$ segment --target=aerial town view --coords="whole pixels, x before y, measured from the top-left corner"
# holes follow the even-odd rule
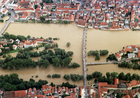
[[[0,98],[140,98],[140,27],[140,0],[0,0]]]

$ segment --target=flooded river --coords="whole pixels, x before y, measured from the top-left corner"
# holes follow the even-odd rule
[[[5,31],[8,32],[11,34],[19,35],[23,35],[26,36],[31,35],[31,37],[41,37],[46,38],[50,37],[54,38],[56,37],[61,39],[56,41],[58,43],[59,47],[60,48],[64,49],[67,51],[73,51],[74,53],[72,62],[76,62],[80,64],[82,66],[80,67],[75,69],[61,68],[55,68],[51,66],[46,69],[40,68],[28,69],[24,70],[6,71],[1,70],[0,73],[0,74],[11,73],[15,72],[19,74],[19,78],[20,77],[26,80],[30,79],[32,75],[33,76],[37,75],[39,76],[38,78],[34,78],[35,80],[42,79],[47,79],[47,81],[52,82],[52,81],[57,84],[62,84],[60,83],[65,82],[67,81],[63,79],[63,75],[66,74],[78,74],[82,75],[83,74],[82,59],[82,44],[83,32],[83,28],[79,28],[77,27],[73,24],[68,25],[48,24],[26,24],[12,23],[14,24],[10,24],[9,28]],[[49,74],[56,74],[54,73],[61,74],[61,79],[56,79],[56,81],[53,79],[48,79],[46,76]],[[75,83],[71,81],[68,81],[73,84],[83,85],[83,81],[81,81],[77,83]],[[71,43],[71,45],[70,47],[66,47],[66,43],[69,42]],[[13,53],[14,57],[16,53]],[[36,58],[33,59],[36,60]]]
[[[117,51],[121,50],[124,46],[132,44],[135,45],[140,44],[140,32],[138,31],[130,31],[132,30],[128,31],[105,31],[90,29],[88,29],[87,34],[87,39],[86,52],[90,51],[91,50],[106,50],[106,48],[109,52],[109,54],[119,52]],[[94,58],[95,60],[95,57],[94,56],[90,56],[89,58],[87,55],[87,62],[95,62]],[[107,56],[101,56],[99,61],[106,61]]]
[[[72,24],[67,25],[51,24],[27,24],[21,23],[23,24],[17,23],[12,23],[6,31],[10,33],[10,34],[21,35],[28,36],[26,35],[31,35],[31,37],[42,37],[46,38],[51,37],[59,37],[60,39],[61,40],[55,41],[59,44],[59,48],[65,49],[67,51],[72,51],[75,53],[74,54],[72,62],[76,62],[82,65],[82,44],[83,32],[83,28],[78,28],[76,25]],[[87,32],[87,42],[86,53],[90,50],[96,50],[105,49],[109,50],[109,53],[113,53],[118,51],[122,49],[122,47],[131,44],[140,44],[140,40],[139,35],[140,37],[140,32],[134,31],[136,32],[130,31],[105,31],[89,29]],[[47,69],[39,68],[30,69],[14,70],[10,71],[8,70],[4,70],[0,69],[0,74],[9,74],[14,72],[20,75],[19,76],[19,77],[25,79],[23,80],[28,80],[33,76],[37,75],[39,76],[38,78],[34,78],[35,80],[42,79],[46,79],[50,84],[50,82],[54,82],[56,84],[62,84],[60,83],[65,82],[67,81],[63,79],[63,75],[66,74],[74,74],[72,73],[79,74],[83,74],[83,68],[82,66],[78,68],[74,69],[62,68],[54,68],[53,66],[49,66]],[[95,71],[99,71],[103,73],[104,74],[109,71],[110,72],[114,71],[128,73],[126,72],[136,73],[140,74],[140,70],[134,71],[134,70],[118,68],[117,65],[111,64],[107,65],[100,65],[88,66],[87,69],[88,69],[87,74],[91,74]],[[49,74],[56,74],[54,73],[61,74],[61,78],[59,79],[48,79],[46,76]],[[94,57],[87,57],[87,62],[95,62]],[[71,81],[68,81],[73,84],[83,85],[83,81],[80,81],[76,83]],[[71,43],[71,45],[68,49],[66,46],[67,41]],[[107,61],[105,60],[107,56],[103,56],[100,61]]]

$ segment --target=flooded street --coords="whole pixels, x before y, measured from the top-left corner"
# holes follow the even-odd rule
[[[66,74],[78,74],[82,75],[83,74],[82,59],[82,44],[83,32],[83,28],[79,28],[77,27],[73,24],[66,25],[52,24],[26,24],[12,23],[6,31],[7,32],[8,32],[11,34],[29,36],[27,35],[31,35],[31,37],[41,37],[46,38],[50,37],[54,38],[56,37],[61,39],[54,42],[57,42],[59,46],[59,48],[64,49],[67,51],[73,51],[74,53],[72,62],[76,62],[80,64],[82,66],[80,67],[75,69],[61,68],[54,68],[54,67],[50,65],[49,67],[45,69],[41,68],[27,69],[11,71],[7,70],[2,70],[1,69],[0,74],[10,73],[8,74],[15,72],[20,75],[18,76],[26,80],[30,79],[32,75],[33,76],[37,75],[40,77],[36,78],[33,78],[36,80],[41,79],[45,79],[49,82],[53,82],[52,81],[56,84],[62,84],[60,83],[65,82],[67,81],[63,79],[63,75]],[[46,76],[49,74],[56,74],[54,73],[61,74],[61,78],[59,79],[48,79]],[[83,85],[83,81],[80,81],[76,83],[71,81],[68,81],[73,84]],[[66,47],[66,43],[69,42],[71,43],[71,45],[70,47]],[[33,60],[37,60],[39,58],[33,58]],[[14,57],[16,53],[13,53],[13,55]],[[42,48],[41,51],[39,48],[38,52],[40,50],[41,52]],[[58,81],[55,81],[56,80]]]

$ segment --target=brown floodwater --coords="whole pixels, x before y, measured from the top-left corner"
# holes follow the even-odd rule
[[[131,76],[134,72],[135,73],[140,75],[140,70],[136,70],[125,68],[121,68],[117,66],[119,65],[115,64],[109,64],[105,65],[88,65],[87,68],[87,74],[91,74],[96,71],[102,72],[103,75],[106,75],[106,72],[118,72],[119,73],[124,72],[124,74],[131,73]],[[91,85],[92,82],[93,84],[94,79],[92,80],[87,82],[87,85]]]
[[[65,82],[67,81],[63,79],[63,75],[66,74],[78,74],[82,75],[83,74],[82,59],[82,44],[83,32],[83,28],[79,28],[77,27],[73,24],[66,25],[52,24],[27,24],[13,23],[8,27],[9,28],[5,31],[8,32],[11,34],[29,36],[27,35],[31,35],[31,37],[41,37],[46,38],[50,37],[54,38],[56,37],[61,39],[54,42],[57,42],[59,46],[59,48],[64,49],[67,51],[73,51],[74,53],[72,62],[76,62],[80,64],[81,66],[81,67],[73,69],[63,68],[55,68],[52,66],[51,65],[47,68],[46,69],[42,68],[37,68],[39,67],[32,69],[25,69],[9,71],[10,70],[4,70],[0,69],[0,74],[4,74],[8,73],[9,74],[14,72],[20,75],[19,76],[19,77],[25,79],[25,80],[29,80],[31,77],[32,76],[38,75],[39,77],[38,78],[34,78],[35,80],[42,79],[46,79],[50,84],[50,82],[54,82],[56,84],[62,84],[60,83]],[[50,79],[46,77],[49,74],[56,74],[54,73],[61,74],[61,78],[59,79]],[[74,84],[83,85],[83,81],[75,82],[74,82],[70,80],[69,82],[72,84]],[[66,47],[66,43],[69,42],[71,43],[71,45],[70,47]],[[39,58],[33,58],[33,60],[37,60]],[[16,54],[17,53],[13,53],[14,57]],[[39,48],[38,52],[40,50],[41,52],[42,48],[41,51]]]
[[[82,44],[83,32],[83,28],[78,28],[76,25],[72,24],[67,25],[51,24],[34,24],[16,23],[12,23],[6,31],[7,32],[11,34],[19,35],[23,35],[25,36],[30,35],[33,37],[42,37],[46,38],[51,37],[58,37],[61,39],[57,41],[54,41],[59,44],[59,48],[65,49],[67,51],[73,51],[74,53],[72,62],[76,62],[82,65]],[[139,40],[140,33],[137,31],[105,31],[90,29],[88,29],[87,34],[86,53],[90,50],[96,50],[105,49],[109,50],[109,54],[112,53],[116,52],[122,49],[122,47],[127,45],[134,44],[140,44],[140,38]],[[63,75],[66,74],[74,74],[72,73],[79,74],[83,74],[83,68],[82,66],[78,68],[74,69],[62,68],[54,68],[54,67],[50,65],[47,69],[36,67],[38,68],[30,69],[12,70],[12,71],[0,69],[0,74],[9,74],[14,72],[20,75],[19,76],[19,77],[25,79],[23,80],[28,80],[33,76],[37,75],[40,77],[36,78],[34,78],[35,80],[42,79],[46,79],[50,84],[50,82],[54,82],[56,84],[62,84],[60,83],[65,82],[67,81],[63,79]],[[107,72],[111,72],[115,71],[120,73],[121,72],[127,73],[127,72],[140,74],[140,70],[132,70],[128,69],[118,68],[117,65],[111,64],[107,64],[109,65],[98,65],[88,66],[87,69],[88,69],[87,74],[91,74],[95,71],[99,71],[103,73],[104,74]],[[59,79],[50,79],[46,77],[49,74],[56,74],[54,73],[61,74],[61,78]],[[87,62],[95,62],[95,57],[91,56],[86,58]],[[74,84],[83,85],[83,81],[75,82],[71,81],[68,81],[72,84]],[[102,56],[100,60],[98,61],[106,61],[106,56]],[[66,46],[67,41],[71,43],[71,45],[68,49]],[[39,58],[34,58],[32,59],[36,60]]]
[[[140,37],[140,32],[136,31],[130,31],[132,30],[126,31],[105,31],[90,29],[88,29],[87,34],[86,52],[88,53],[88,51],[93,50],[106,50],[106,48],[109,52],[109,54],[118,52],[120,50],[125,46],[128,45],[132,45],[130,44],[136,45],[140,44],[140,40],[139,35]],[[87,62],[95,62],[95,56],[94,58],[94,56],[90,56],[88,57],[87,55],[87,59],[86,57]],[[98,61],[96,61],[97,62],[102,61],[100,62],[105,61],[106,61],[107,56],[100,56],[100,60]]]

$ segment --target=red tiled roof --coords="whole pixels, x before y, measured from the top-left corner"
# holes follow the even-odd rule
[[[121,57],[119,53],[116,53],[116,55],[119,59]]]
[[[15,97],[26,97],[27,95],[27,91],[25,90],[21,90],[19,91],[15,91]]]

